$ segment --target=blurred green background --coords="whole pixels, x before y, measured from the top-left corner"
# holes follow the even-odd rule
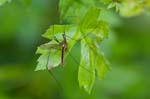
[[[59,23],[58,0],[14,0],[10,3],[7,3],[1,6],[0,7],[0,99],[56,99],[54,98],[71,99],[83,98],[90,99],[150,99],[150,58],[150,16],[146,15],[141,15],[136,17],[128,18],[123,18],[113,13],[107,14],[106,18],[110,21],[110,25],[112,29],[109,34],[109,39],[102,42],[101,48],[103,52],[104,52],[112,67],[112,71],[108,72],[104,80],[102,82],[96,78],[96,82],[90,95],[79,89],[77,78],[77,71],[78,67],[77,63],[73,60],[71,56],[68,56],[65,67],[63,69],[58,67],[52,71],[54,76],[57,78],[57,83],[55,80],[47,71],[42,71],[34,72],[37,63],[36,61],[39,55],[35,55],[36,47],[43,43],[47,41],[41,37],[41,34],[45,32],[51,24],[55,24]],[[75,57],[79,58],[79,54],[80,44],[78,42],[71,52]]]

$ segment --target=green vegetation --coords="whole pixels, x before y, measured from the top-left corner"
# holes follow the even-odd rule
[[[108,4],[108,8],[111,8],[116,7],[116,10],[120,12],[121,15],[126,16],[134,16],[140,14],[146,10],[145,7],[148,8],[148,2],[150,1],[142,1],[144,0],[138,1],[135,0],[131,1],[127,0],[123,1],[118,1],[104,0],[103,2],[99,2],[96,0],[87,0],[89,1],[81,0],[61,0],[59,4],[60,12],[61,24],[64,24],[62,25],[57,25],[51,26],[48,30],[43,36],[46,38],[50,39],[50,42],[46,44],[42,45],[38,48],[37,53],[41,54],[40,58],[38,60],[38,64],[36,70],[41,70],[49,68],[53,68],[59,66],[60,64],[61,50],[61,46],[60,44],[56,44],[54,37],[61,39],[60,41],[64,41],[63,40],[61,36],[64,32],[65,33],[70,37],[68,41],[68,50],[66,57],[72,48],[78,41],[72,41],[72,43],[70,38],[71,38],[75,40],[80,40],[78,39],[82,38],[80,42],[81,44],[81,59],[79,65],[78,75],[79,85],[82,89],[82,87],[89,93],[90,93],[95,81],[95,69],[97,73],[97,74],[100,79],[103,79],[107,70],[111,69],[110,68],[107,61],[100,50],[99,51],[100,45],[100,44],[104,39],[108,37],[109,26],[108,25],[108,20],[101,20],[104,18],[101,18],[100,14],[103,13],[101,10],[105,10],[107,13],[107,8],[102,4]],[[60,47],[56,49],[52,48],[52,45],[58,46]],[[71,26],[65,26],[65,24],[69,25]],[[70,17],[74,17],[71,20]]]
[[[149,44],[150,28],[149,30],[150,22],[150,18],[149,14],[150,10],[150,0],[59,0],[61,1],[53,0],[0,0],[0,47],[1,45],[0,54],[0,98],[5,99],[9,99],[13,98],[18,99],[40,99],[44,97],[45,99],[54,98],[59,98],[70,99],[80,97],[78,98],[95,99],[101,97],[101,99],[118,99],[126,98],[131,99],[135,98],[148,99],[150,94],[148,89],[149,87],[150,80],[148,76],[150,68],[149,69],[150,49]],[[64,67],[61,66],[62,56],[62,44],[64,44],[64,38],[67,39],[67,47],[64,53]],[[38,58],[38,63],[35,62]],[[63,36],[64,32],[66,36]]]

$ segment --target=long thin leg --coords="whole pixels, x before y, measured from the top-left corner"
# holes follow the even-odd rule
[[[60,44],[59,40],[55,37],[57,36],[54,36],[54,40],[58,43]]]
[[[59,92],[59,95],[60,97],[60,93],[62,92],[62,86],[61,85],[54,75],[50,69],[48,69],[49,60],[50,54],[49,52],[48,59],[46,65],[47,69],[49,73],[55,81],[57,83]]]

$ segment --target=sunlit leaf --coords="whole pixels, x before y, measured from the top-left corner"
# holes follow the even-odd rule
[[[126,1],[122,2],[122,6],[120,6],[120,14],[123,16],[128,16],[126,17],[134,16],[138,15],[144,12],[144,10],[142,2],[137,0],[136,1],[134,0],[132,1]]]
[[[64,18],[67,13],[69,9],[69,7],[73,6],[73,5],[76,0],[60,0],[59,5],[61,11],[60,14],[60,19]]]
[[[60,59],[61,53],[61,46],[59,46],[59,44],[55,41],[50,41],[50,42],[43,44],[39,46],[36,52],[37,54],[41,54],[41,56],[39,57],[37,66],[35,70],[37,71],[39,70],[43,70],[48,68],[50,69],[55,67],[59,65],[60,63],[61,57]]]
[[[96,8],[96,9],[91,8],[91,10],[90,8],[84,17],[81,23],[81,27],[79,28],[81,28],[81,32],[84,36],[90,33],[94,34],[96,36],[100,39],[103,39],[108,37],[108,26],[107,22],[99,20],[100,11],[101,10]]]
[[[101,69],[97,68],[98,73],[99,72],[98,77],[99,75],[101,79],[105,74],[108,68],[107,67],[105,63],[105,60],[100,55],[94,54],[98,52],[99,45],[103,39],[108,37],[108,23],[102,20],[100,20],[100,11],[102,11],[98,8],[91,7],[87,7],[87,9],[81,7],[82,10],[78,10],[80,9],[80,4],[84,3],[86,2],[73,1],[73,0],[68,2],[70,5],[70,2],[72,6],[62,8],[63,13],[62,11],[62,16],[66,18],[64,14],[69,13],[73,14],[73,10],[76,9],[77,12],[81,13],[78,18],[79,18],[79,22],[75,22],[75,25],[54,25],[49,28],[46,33],[43,34],[43,37],[50,39],[51,41],[38,47],[37,52],[41,54],[41,55],[38,61],[39,62],[36,70],[39,70],[49,68],[53,68],[59,65],[60,64],[61,52],[61,43],[64,39],[62,35],[63,34],[65,33],[68,47],[68,50],[65,55],[67,56],[70,51],[79,38],[81,38],[81,60],[79,66],[78,76],[79,86],[85,90],[86,92],[90,93],[94,84],[95,80],[95,73],[96,67],[100,66]],[[64,0],[63,0],[61,1],[60,2],[62,7],[65,5]],[[46,59],[47,57],[47,62],[42,60]],[[57,37],[58,41],[56,42],[55,40]],[[85,11],[82,13],[83,8]],[[85,3],[88,5],[91,3]],[[77,8],[73,8],[75,7],[79,7],[79,9]],[[103,61],[100,64],[99,61]],[[88,2],[93,2],[92,0]]]
[[[45,70],[47,67],[46,68],[48,59],[49,54],[48,53],[44,53],[46,54],[43,54],[39,57],[37,66],[36,67],[35,71],[41,70]]]
[[[60,43],[64,40],[63,36],[62,36],[65,32],[66,36],[65,38],[67,39],[68,47],[69,52],[78,39],[80,35],[79,35],[77,31],[77,27],[73,25],[54,25],[50,27],[47,31],[47,32],[42,35],[42,36],[51,40],[54,39],[54,36],[57,38]]]
[[[101,53],[97,53],[95,56],[95,60],[96,66],[95,64],[96,68],[96,69],[99,79],[104,79],[105,76],[107,71],[112,69],[110,68],[107,61]]]
[[[47,68],[50,69],[54,68],[55,67],[59,66],[61,59],[60,55],[61,57],[61,50],[58,50],[52,49],[48,51],[47,52],[43,51],[42,55],[39,57],[37,66],[35,70],[35,71],[47,69]],[[41,50],[39,49],[37,50],[41,52]]]
[[[79,86],[85,90],[86,92],[90,93],[92,88],[95,81],[95,73],[94,68],[93,57],[90,52],[90,50],[88,46],[89,45],[86,45],[85,41],[82,41],[81,44],[81,59],[79,67],[78,76]]]
[[[116,8],[116,12],[117,12],[121,13],[119,14],[125,17],[130,17],[139,15],[143,13],[148,12],[148,10],[150,6],[150,0],[103,0],[101,1],[105,4],[108,4],[108,8],[116,7],[114,8]]]
[[[71,25],[54,25],[50,26],[50,28],[46,31],[47,32],[42,35],[42,36],[46,38],[51,39],[55,36],[53,35],[61,34],[66,33],[64,32],[69,33],[67,32],[71,30],[73,26]],[[57,35],[57,37],[58,37],[58,36]]]
[[[36,52],[37,54],[41,54],[40,59],[39,57],[38,64],[36,70],[41,70],[46,69],[47,65],[49,69],[51,69],[55,67],[59,66],[59,65],[61,61],[61,55],[62,45],[61,45],[64,40],[64,38],[62,34],[66,33],[65,37],[67,41],[67,50],[65,52],[65,56],[64,54],[65,58],[66,58],[68,54],[76,42],[76,40],[71,40],[72,38],[77,39],[77,36],[73,35],[76,33],[74,32],[74,34],[71,30],[72,28],[75,32],[74,28],[76,27],[71,28],[70,26],[72,25],[53,25],[55,26],[51,26],[49,30],[44,34],[44,38],[45,37],[50,39],[50,42],[43,44],[39,46]],[[42,61],[47,58],[47,63],[46,65],[46,61]],[[55,35],[55,40],[54,38]],[[56,40],[57,38],[57,42]],[[69,30],[70,29],[70,32]],[[52,38],[49,38],[50,37]],[[47,55],[48,54],[50,55]]]
[[[115,3],[111,3],[108,5],[108,9],[115,7],[117,5]]]
[[[61,46],[55,41],[53,40],[49,42],[41,45],[39,46],[36,52],[36,54],[43,54],[50,51],[51,49],[60,50],[61,48]]]
[[[97,28],[93,29],[92,33],[96,35],[98,37],[102,39],[103,39],[108,37],[108,31],[109,31],[108,27],[108,23],[104,21],[98,21],[97,27],[96,25],[95,27]]]
[[[95,1],[93,0],[60,0],[59,4],[60,10],[60,19],[61,21],[66,23],[67,22],[72,23],[78,25],[85,14],[87,10],[88,9],[92,6],[94,6]],[[83,5],[84,3],[84,7]]]
[[[82,22],[81,20],[80,28],[82,33],[86,34],[88,31],[88,33],[91,32],[97,27],[98,23],[98,21],[97,23],[100,13],[100,9],[96,8],[90,8],[87,12],[83,18]]]

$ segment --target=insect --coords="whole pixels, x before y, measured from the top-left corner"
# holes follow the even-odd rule
[[[59,65],[61,65],[63,68],[65,63],[65,57],[67,53],[68,55],[68,45],[66,37],[65,28],[63,33],[55,34],[56,35],[52,34],[52,36],[50,42],[46,43],[47,44],[42,44],[39,48],[43,50],[48,52],[49,54],[47,60],[48,61],[47,64],[46,64],[49,70]],[[54,33],[54,25],[52,28],[52,33]]]
[[[74,60],[75,64],[79,66],[78,67],[76,66],[66,66],[67,68],[71,67],[73,67],[69,70],[77,71],[79,72],[74,72],[78,77],[79,85],[80,83],[80,79],[82,76],[82,80],[87,79],[88,81],[88,78],[91,79],[95,79],[95,68],[97,67],[91,67],[94,65],[91,65],[90,54],[85,52],[88,52],[89,50],[92,51],[92,48],[91,50],[88,44],[88,50],[84,48],[82,50],[82,56],[81,60],[79,55],[79,57],[74,57],[70,51],[75,44],[76,42],[81,41],[82,45],[83,48],[84,44],[82,41],[88,40],[90,38],[89,42],[92,42],[98,39],[92,39],[97,37],[96,36],[89,32],[84,35],[82,35],[82,37],[71,36],[68,34],[70,33],[65,31],[65,27],[63,28],[64,30],[63,32],[57,25],[57,29],[58,30],[54,31],[54,26],[48,31],[51,41],[47,43],[40,46],[49,53],[48,58],[46,58],[44,59],[48,61],[47,62],[46,67],[50,74],[56,82],[58,87],[62,89],[62,81],[66,81],[64,80],[62,80],[62,78],[66,78],[66,76],[64,77],[61,76],[61,80],[58,80],[56,80],[60,77],[56,77],[59,75],[54,76],[52,72],[53,72],[58,69],[55,69],[52,71],[52,69],[58,66],[64,67],[68,61],[66,61],[66,57],[67,55]],[[97,60],[101,59],[99,57],[95,59]],[[77,67],[77,69],[71,69],[75,67]],[[98,72],[96,76],[97,77],[99,77]],[[82,87],[86,88],[86,84]],[[64,72],[65,70],[66,68],[64,68],[63,71]],[[59,71],[59,74],[62,74],[60,72],[62,71]],[[92,59],[92,62],[95,62],[95,60],[93,61]],[[94,64],[95,66],[95,63],[91,63]],[[65,72],[66,73],[68,74],[68,72]],[[73,33],[71,32],[70,32],[71,34]],[[93,77],[93,78],[89,78],[91,77]],[[56,34],[51,34],[54,33]],[[72,43],[72,46],[69,45],[71,45]],[[61,81],[61,85],[60,82],[60,81]],[[97,55],[96,53],[95,55]],[[72,63],[70,64],[72,65]],[[72,74],[71,72],[70,74]],[[89,38],[86,38],[87,37]],[[82,63],[83,62],[85,63]]]
[[[58,43],[61,47],[61,65],[63,68],[64,64],[64,55],[68,48],[67,47],[67,42],[65,32],[62,34],[63,40],[64,41],[60,42],[59,41],[54,35],[54,39],[57,43],[58,41]]]
[[[60,56],[59,56],[59,61],[56,61],[60,63],[58,65],[61,65],[63,68],[65,64],[65,56],[67,56],[69,53],[70,57],[73,59],[74,62],[78,65],[79,65],[79,60],[77,58],[74,57],[75,56],[70,53],[70,50],[68,49],[68,45],[70,43],[70,41],[77,42],[81,41],[83,38],[86,38],[88,36],[88,34],[83,37],[83,38],[79,38],[77,41],[76,39],[72,38],[66,34],[66,32],[65,32],[65,27],[64,27],[64,32],[63,33],[59,34],[59,36],[57,35],[57,36],[53,34],[54,35],[52,39],[53,41],[55,41],[57,44],[50,44],[48,50],[56,50],[59,51],[61,53],[59,54]],[[47,63],[48,66],[47,67],[48,67],[48,70],[50,70],[56,66],[52,66]],[[82,68],[85,69],[87,72],[89,72],[89,73],[94,73],[88,70],[87,68],[84,67],[84,66],[80,66]],[[47,59],[47,61],[51,61],[50,59]],[[54,31],[54,27],[53,27],[53,31]],[[49,54],[49,57],[51,54]],[[60,38],[59,40],[58,38]],[[57,37],[58,36],[58,38]],[[59,36],[61,36],[59,37]],[[68,42],[69,41],[69,43]],[[51,52],[50,52],[51,53]]]
[[[65,54],[67,53],[68,49],[68,45],[66,37],[65,30],[64,33],[60,34],[61,35],[60,39],[61,37],[61,40],[57,38],[58,37],[54,35],[51,41],[49,42],[51,43],[47,43],[40,46],[40,48],[45,50],[48,51],[49,54],[48,54],[46,66],[48,71],[57,84],[58,90],[59,91],[60,91],[59,94],[61,91],[60,90],[62,90],[62,87],[60,83],[57,79],[57,77],[55,77],[51,70],[56,66],[56,65],[62,65],[60,66],[64,67],[65,61]],[[52,61],[54,61],[58,63],[59,64],[55,64],[55,66],[54,65]],[[53,60],[55,56],[56,55],[57,55],[56,59],[57,57],[57,60]],[[58,53],[59,53],[58,56],[57,53]]]
[[[81,37],[77,39],[73,38],[68,35],[68,32],[66,35],[65,26],[64,26],[63,34],[61,29],[61,33],[55,34],[54,33],[54,27],[53,25],[51,32],[52,32],[52,36],[50,37],[52,37],[50,43],[47,43],[40,46],[40,48],[44,49],[45,50],[49,51],[49,55],[47,59],[47,64],[45,65],[49,68],[47,69],[50,70],[55,67],[59,65],[61,65],[63,68],[65,64],[65,57],[69,54],[75,62],[78,66],[79,65],[79,61],[70,53],[70,49],[73,47],[69,45],[73,44],[71,45],[73,45],[78,42],[82,40],[82,39],[87,37],[89,36],[88,34]],[[58,52],[58,56],[57,54]],[[57,60],[54,60],[55,59]]]

